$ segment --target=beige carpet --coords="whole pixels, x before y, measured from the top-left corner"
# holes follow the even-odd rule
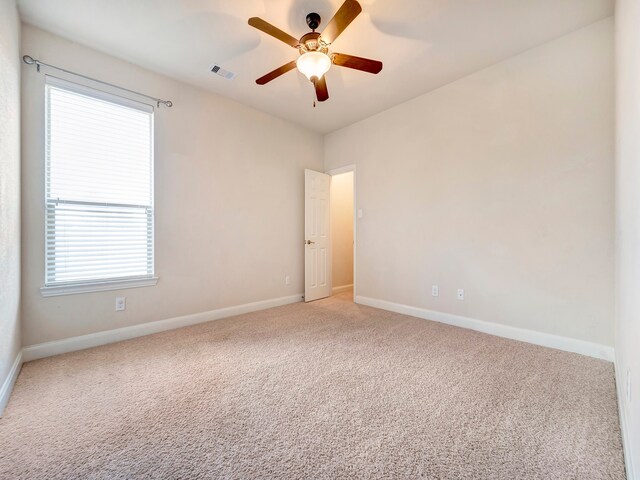
[[[555,479],[623,479],[624,471],[612,363],[543,348],[352,304],[345,294],[311,304],[296,304],[29,363],[23,367],[4,417],[0,421],[0,479],[55,479],[310,478]]]

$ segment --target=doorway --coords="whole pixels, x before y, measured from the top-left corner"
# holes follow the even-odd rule
[[[344,295],[354,299],[355,270],[355,166],[349,166],[327,172],[331,176],[330,199],[331,262],[332,295]]]

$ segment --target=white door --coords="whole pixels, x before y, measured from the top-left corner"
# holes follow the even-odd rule
[[[330,245],[330,234],[329,230],[330,222],[329,198],[331,176],[310,170],[305,170],[305,302],[327,297],[331,294],[331,268]]]

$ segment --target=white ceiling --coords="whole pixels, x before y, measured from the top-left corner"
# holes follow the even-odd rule
[[[323,133],[330,132],[398,104],[540,44],[612,15],[614,0],[360,0],[364,10],[334,43],[331,50],[381,60],[385,64],[382,73],[374,75],[335,66],[326,74],[330,99],[313,109],[314,88],[296,69],[264,86],[255,85],[255,79],[298,56],[294,49],[248,26],[247,19],[256,15],[298,38],[308,31],[305,15],[314,10],[323,17],[320,32],[344,0],[19,0],[20,12],[24,21],[77,42],[216,93]],[[208,72],[214,62],[238,74],[231,82]]]

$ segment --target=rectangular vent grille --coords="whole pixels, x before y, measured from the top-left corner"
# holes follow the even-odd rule
[[[214,65],[210,67],[210,71],[228,80],[233,80],[236,76],[236,74],[225,69],[220,66],[221,65],[214,64]]]

